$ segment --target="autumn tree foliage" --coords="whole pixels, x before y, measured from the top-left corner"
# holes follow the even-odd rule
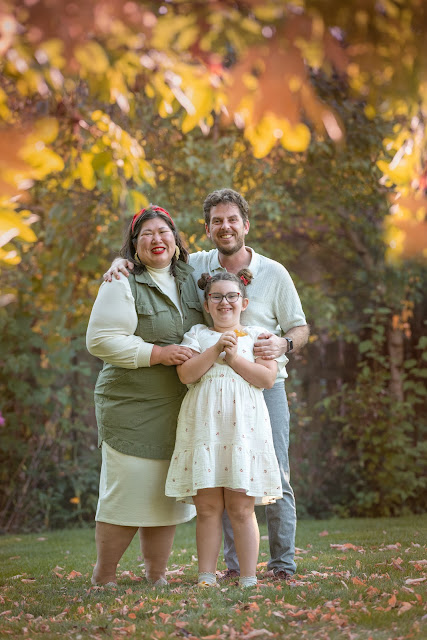
[[[34,219],[29,188],[35,181],[67,171],[70,186],[78,180],[90,192],[98,180],[111,185],[117,204],[139,205],[143,199],[144,188],[154,179],[148,159],[144,158],[144,131],[131,140],[109,113],[113,106],[132,118],[137,98],[142,94],[152,101],[161,117],[174,117],[174,126],[185,134],[197,127],[207,134],[217,120],[241,127],[257,158],[266,157],[277,144],[294,153],[306,150],[313,134],[344,144],[347,133],[332,102],[321,99],[311,80],[310,69],[345,78],[354,94],[364,100],[368,118],[378,113],[394,122],[395,128],[384,144],[393,152],[391,161],[380,160],[384,183],[397,186],[389,232],[391,247],[399,254],[420,254],[423,248],[426,175],[425,122],[427,90],[425,41],[427,21],[423,0],[356,0],[344,3],[334,0],[298,0],[292,3],[275,0],[231,0],[143,2],[63,0],[2,0],[0,7],[0,53],[3,59],[0,104],[2,160],[0,166],[2,260],[14,264],[20,256],[8,243],[15,238],[34,242],[34,233],[28,226]],[[58,153],[56,142],[60,128],[68,130],[70,146],[68,154]]]

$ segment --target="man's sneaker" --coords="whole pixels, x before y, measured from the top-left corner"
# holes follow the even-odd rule
[[[221,582],[231,579],[238,579],[240,576],[240,572],[236,570],[232,570],[228,569],[226,571],[221,574],[218,578],[218,581]]]
[[[291,581],[293,574],[289,573],[288,573],[284,570],[278,570],[280,571],[274,572],[274,579],[287,582]]]

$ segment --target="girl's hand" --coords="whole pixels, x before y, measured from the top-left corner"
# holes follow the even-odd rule
[[[229,331],[222,333],[216,345],[218,352],[218,354],[225,350],[227,353],[227,349],[235,346],[237,350],[237,337],[233,331]]]
[[[225,354],[225,359],[227,363],[231,366],[236,359],[238,355],[237,347],[238,345],[238,339],[234,331],[232,332],[227,332],[222,335],[227,336],[226,343],[224,346]]]
[[[167,366],[180,365],[194,356],[193,352],[190,348],[183,346],[173,344],[163,347],[154,344],[150,360],[150,366],[158,364],[162,364]]]

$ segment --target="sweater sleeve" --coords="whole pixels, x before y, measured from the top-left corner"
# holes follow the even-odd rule
[[[141,337],[134,335],[138,322],[133,295],[127,277],[121,277],[119,281],[113,278],[112,282],[105,282],[101,285],[90,316],[86,339],[87,348],[90,353],[110,364],[124,368],[133,369],[150,366],[150,360],[153,344],[144,342]]]
[[[274,308],[278,323],[284,335],[291,328],[299,326],[306,325],[306,319],[304,314],[299,296],[290,275],[282,265],[277,265],[281,268],[276,281],[276,294],[274,300]]]

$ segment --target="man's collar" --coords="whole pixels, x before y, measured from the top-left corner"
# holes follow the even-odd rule
[[[219,260],[219,253],[218,249],[213,249],[210,261],[209,270],[211,273],[218,270],[227,270],[221,264]],[[250,247],[246,246],[245,248],[250,251],[251,255],[251,261],[247,268],[251,271],[254,278],[259,267],[259,255]]]

